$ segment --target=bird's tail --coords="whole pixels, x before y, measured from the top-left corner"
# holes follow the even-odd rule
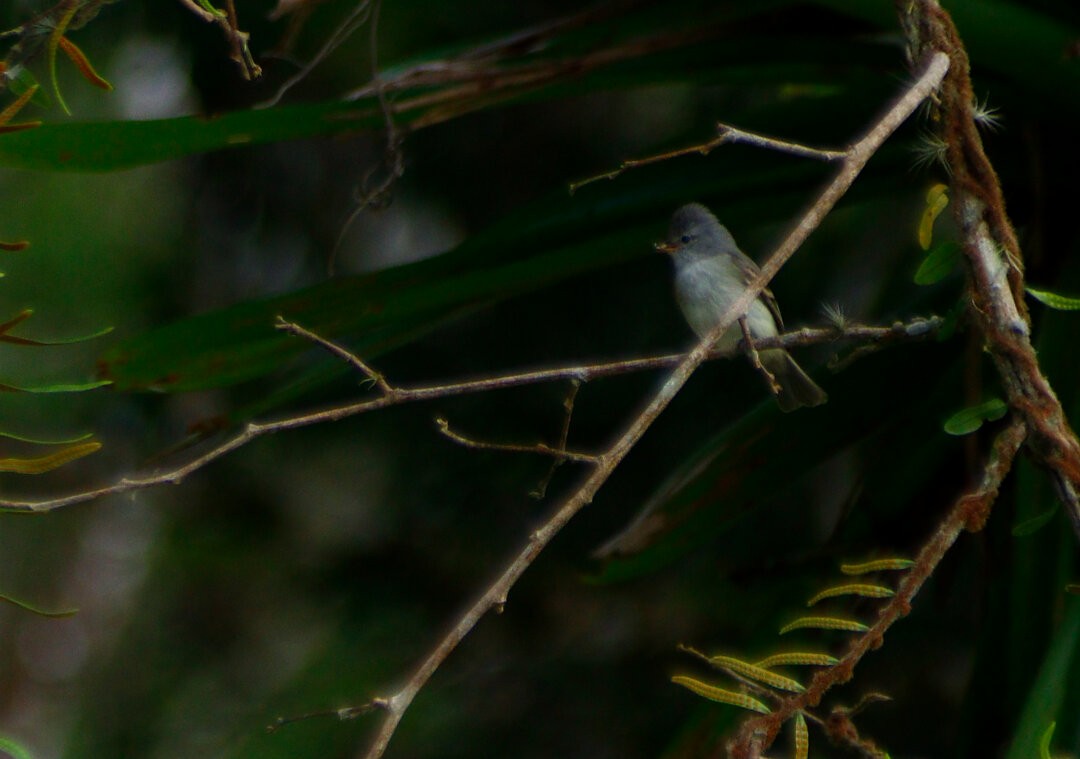
[[[775,378],[780,388],[776,398],[781,411],[790,412],[802,407],[811,407],[821,405],[827,401],[828,396],[803,370],[785,349],[771,349],[760,352],[760,357],[763,365]]]

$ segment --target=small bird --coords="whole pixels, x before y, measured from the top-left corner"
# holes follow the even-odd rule
[[[744,292],[746,285],[760,273],[758,266],[739,249],[730,233],[702,204],[692,203],[679,208],[672,217],[667,240],[656,244],[656,249],[671,256],[675,266],[675,293],[678,304],[689,325],[700,338],[712,330],[735,300]],[[761,363],[774,377],[779,388],[776,398],[781,411],[788,412],[807,406],[817,406],[826,402],[828,396],[802,369],[784,348],[771,348],[759,351]],[[752,304],[746,317],[750,334],[755,340],[775,336],[784,328],[780,312],[771,292],[766,288]],[[737,322],[717,340],[715,347],[721,350],[733,350],[743,335]]]

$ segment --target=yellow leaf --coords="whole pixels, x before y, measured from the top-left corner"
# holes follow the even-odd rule
[[[926,205],[919,224],[918,233],[919,244],[923,250],[928,250],[931,243],[933,226],[936,219],[948,204],[947,186],[938,182],[927,192]]]
[[[678,684],[707,699],[736,706],[745,709],[763,714],[768,714],[772,711],[763,703],[745,694],[728,691],[702,682],[693,678],[679,675],[671,677],[671,682]]]
[[[888,570],[902,570],[907,569],[913,566],[915,562],[910,559],[894,557],[892,558],[885,558],[856,563],[850,563],[842,564],[840,568],[841,572],[848,575],[856,575]]]
[[[90,441],[69,446],[49,455],[35,458],[19,458],[15,457],[0,459],[0,471],[6,471],[24,474],[41,474],[53,470],[70,462],[93,453],[102,448],[102,443],[95,441]]]
[[[83,76],[88,81],[94,86],[107,91],[113,91],[113,86],[96,72],[89,60],[77,45],[62,35],[59,40],[59,47],[71,60]]]

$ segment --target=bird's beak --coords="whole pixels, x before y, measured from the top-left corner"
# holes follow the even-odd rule
[[[670,255],[676,251],[676,246],[667,242],[656,242],[654,245],[654,249],[658,252]]]

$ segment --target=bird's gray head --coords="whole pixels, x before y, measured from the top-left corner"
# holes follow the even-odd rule
[[[704,205],[692,203],[683,206],[676,210],[672,217],[667,238],[664,242],[655,244],[656,249],[672,256],[677,265],[685,264],[701,258],[708,258],[725,253],[738,252],[737,245],[729,232]]]

